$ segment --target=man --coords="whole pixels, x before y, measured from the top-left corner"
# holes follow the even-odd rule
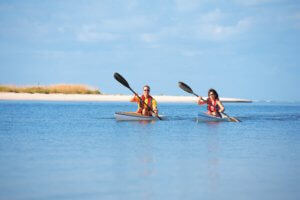
[[[152,116],[153,114],[158,115],[157,102],[151,95],[150,97],[150,87],[147,85],[146,84],[143,88],[144,91],[142,96],[139,99],[139,97],[135,95],[130,101],[133,102],[137,102],[138,104],[138,109],[136,112],[146,116]],[[153,110],[154,112],[154,113],[152,112]],[[141,100],[142,98],[142,102]]]

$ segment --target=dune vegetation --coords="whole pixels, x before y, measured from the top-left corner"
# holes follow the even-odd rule
[[[0,92],[4,92],[21,93],[33,93],[52,94],[56,93],[67,94],[101,94],[100,90],[95,89],[91,89],[93,88],[83,85],[76,85],[60,84],[56,84],[58,85],[42,86],[24,86],[4,85],[0,85]]]

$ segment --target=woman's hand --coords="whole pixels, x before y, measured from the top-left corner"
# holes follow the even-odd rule
[[[205,103],[206,103],[204,99],[200,96],[199,96],[198,100],[198,104],[201,105]]]

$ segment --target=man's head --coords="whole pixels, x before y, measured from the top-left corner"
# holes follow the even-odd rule
[[[144,92],[144,95],[147,97],[150,93],[150,87],[147,85],[146,84],[143,88]]]

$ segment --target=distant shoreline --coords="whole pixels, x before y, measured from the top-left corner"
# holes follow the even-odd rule
[[[42,86],[44,85],[30,86],[25,86],[5,85],[0,85],[0,92],[17,93],[28,93],[32,94],[36,93],[43,94],[55,94],[59,93],[66,94],[101,94],[101,92],[100,91],[96,89],[92,89],[91,87],[85,85],[75,84],[54,84],[56,85]]]
[[[4,92],[0,93],[0,100],[20,100],[43,101],[84,101],[107,102],[129,102],[133,95],[116,95],[94,94],[42,94],[36,93],[32,94],[28,93],[15,93]],[[153,95],[154,98],[159,102],[185,102],[187,103],[192,102],[196,103],[197,99],[196,97],[192,96],[171,96],[157,95]],[[220,100],[223,102],[237,102],[248,103],[253,101],[245,99],[229,98],[221,98]]]

